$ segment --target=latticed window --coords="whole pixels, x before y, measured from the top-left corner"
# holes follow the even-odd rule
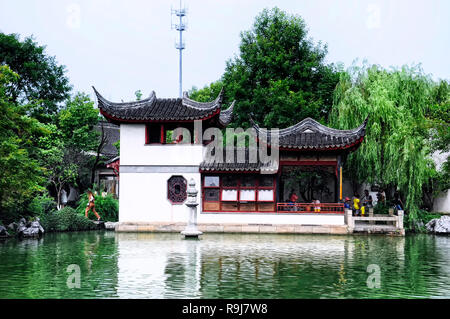
[[[182,176],[172,176],[168,181],[168,200],[173,204],[181,204],[186,200],[187,196],[187,183],[186,179]]]
[[[203,211],[240,211],[244,212],[265,211],[275,211],[275,194],[276,188],[275,177],[272,175],[267,175],[245,174],[241,175],[231,174],[219,174],[217,175],[207,175],[203,176]]]

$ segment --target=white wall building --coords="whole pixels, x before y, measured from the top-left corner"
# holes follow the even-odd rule
[[[256,163],[250,162],[247,151],[244,162],[240,163],[236,154],[233,161],[223,162],[217,158],[211,161],[206,157],[211,149],[208,145],[213,139],[203,140],[204,133],[210,127],[225,128],[231,121],[234,103],[226,110],[222,109],[223,91],[214,101],[206,103],[195,102],[185,94],[183,98],[167,99],[156,98],[154,91],[148,99],[126,103],[115,103],[105,100],[94,88],[100,110],[107,120],[120,126],[121,155],[120,160],[120,193],[119,224],[159,224],[183,223],[188,220],[185,206],[187,182],[193,178],[199,190],[199,207],[198,224],[216,224],[345,225],[342,199],[342,162],[348,153],[357,149],[364,138],[367,120],[354,130],[339,130],[328,128],[309,118],[293,126],[279,131],[279,145],[276,149],[279,156],[274,162],[264,164],[259,157]],[[318,171],[328,175],[331,191],[324,195],[314,195],[318,200],[326,198],[327,202],[312,204],[304,201],[306,195],[300,193],[294,203],[285,203],[291,196],[285,183],[285,175],[296,168],[305,171]],[[253,127],[260,137],[265,132],[254,123]],[[182,137],[174,130],[180,127],[185,129]]]

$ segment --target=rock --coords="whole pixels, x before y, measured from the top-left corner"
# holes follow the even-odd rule
[[[103,221],[92,221],[92,223],[96,224],[97,228],[97,229],[101,230],[99,229],[105,229],[105,222]]]
[[[24,225],[19,224],[18,228],[17,229],[17,233],[20,234],[28,228]]]
[[[45,231],[41,225],[40,226],[39,219],[37,219],[37,220],[31,223],[31,227],[29,228],[35,228],[39,230],[39,232],[43,234]]]
[[[14,222],[13,222],[8,225],[8,229],[10,229],[12,231],[16,231],[17,227],[18,229],[18,224]]]
[[[20,234],[24,237],[39,237],[40,233],[39,228],[30,227],[28,228],[27,228]]]
[[[22,218],[19,222],[18,233],[19,236],[24,237],[38,237],[44,233],[45,231],[39,222],[39,218],[36,218],[36,220],[32,222],[27,223],[22,220]],[[30,226],[28,227],[23,225],[25,224]]]
[[[17,232],[19,233],[26,229],[27,227],[27,223],[25,219],[23,218],[21,218],[18,223]]]
[[[105,229],[108,230],[115,230],[116,226],[119,223],[115,222],[105,222]]]
[[[450,216],[445,215],[438,219],[434,219],[427,223],[426,226],[427,231],[437,234],[450,234]]]
[[[10,236],[6,228],[2,225],[0,225],[0,238],[5,238],[10,237]]]

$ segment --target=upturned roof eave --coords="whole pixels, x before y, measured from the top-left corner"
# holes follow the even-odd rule
[[[108,101],[93,87],[97,100],[97,104],[100,111],[108,120],[114,123],[137,123],[160,122],[191,122],[197,120],[207,120],[219,114],[219,123],[227,125],[231,120],[232,108],[222,111],[223,89],[214,101],[205,103],[192,100],[186,94],[180,99],[157,99],[153,90],[149,98],[140,101],[116,103]],[[152,109],[156,103],[161,103],[153,111],[157,113],[161,108],[161,105],[169,105],[171,109],[168,114],[166,107],[160,116],[157,114],[152,114]]]

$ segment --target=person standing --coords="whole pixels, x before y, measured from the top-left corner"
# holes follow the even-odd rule
[[[377,197],[377,206],[378,204],[382,205],[385,205],[385,195],[383,194],[383,190],[380,189],[377,193],[376,195]]]
[[[314,212],[320,212],[320,200],[318,199],[314,199],[313,197],[313,203],[317,205],[314,206]]]
[[[353,209],[356,216],[360,216],[360,203],[359,194],[357,193],[355,193],[353,199]]]
[[[88,191],[88,201],[87,206],[85,212],[85,217],[88,218],[88,213],[91,209],[92,210],[97,218],[98,222],[100,219],[100,217],[98,213],[96,212],[95,207],[95,199],[94,194],[90,191]]]
[[[372,208],[373,206],[373,200],[371,195],[370,195],[368,190],[367,189],[363,192],[365,193],[363,199],[363,206],[364,206],[368,208]]]
[[[60,208],[62,209],[67,205],[68,199],[66,190],[63,188],[61,192],[60,199]]]
[[[350,197],[349,199],[349,197],[345,197],[344,208],[347,209],[351,209]]]
[[[298,197],[294,191],[293,189],[291,192],[290,199],[289,197],[291,204],[292,202],[292,209],[293,211],[297,211],[297,208],[295,204],[297,202],[298,198]]]
[[[396,191],[394,194],[394,200],[393,202],[395,211],[402,210],[403,210],[403,202],[401,201],[400,194]]]

